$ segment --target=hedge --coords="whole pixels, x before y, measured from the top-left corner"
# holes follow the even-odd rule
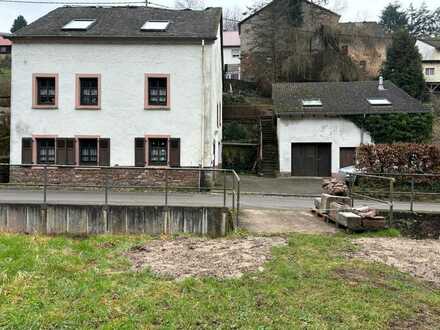
[[[429,144],[399,143],[401,144],[390,144],[362,145],[357,150],[357,167],[362,170],[369,173],[392,173],[399,174],[406,173],[410,174],[425,173],[440,173],[440,146]]]

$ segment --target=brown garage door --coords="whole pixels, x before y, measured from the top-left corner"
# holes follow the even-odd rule
[[[356,157],[356,148],[347,147],[343,147],[341,148],[340,149],[340,168],[342,168],[350,166],[355,165]]]
[[[292,167],[292,176],[305,176],[324,177],[331,176],[331,143],[292,143],[291,153]]]

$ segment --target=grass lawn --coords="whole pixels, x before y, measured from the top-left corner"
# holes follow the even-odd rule
[[[147,270],[138,274],[129,270],[130,263],[122,254],[128,249],[149,239],[145,237],[97,237],[85,239],[55,238],[2,234],[0,238],[0,328],[12,329],[53,328],[102,328],[106,329],[159,328],[175,329],[198,328],[292,329],[299,328],[322,329],[328,328],[355,329],[404,328],[436,328],[440,319],[440,291],[384,265],[346,259],[341,255],[354,249],[347,236],[291,235],[288,246],[274,249],[274,259],[267,264],[263,272],[249,274],[236,280],[190,279],[178,282],[156,277]]]

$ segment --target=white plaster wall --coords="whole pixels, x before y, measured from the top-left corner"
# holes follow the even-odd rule
[[[222,53],[221,44],[221,32],[219,27],[217,34],[217,40],[206,48],[205,59],[206,87],[204,88],[207,107],[207,109],[212,109],[212,111],[207,111],[207,117],[205,121],[206,128],[205,135],[205,167],[218,166],[221,162],[221,149],[219,145],[222,141],[222,87],[223,81],[222,76],[223,74],[221,57]]]
[[[240,50],[240,48],[238,47],[223,47],[224,64],[240,64],[240,57],[236,58],[235,59],[232,55],[232,51],[233,49],[237,49]]]
[[[76,135],[98,135],[111,138],[111,165],[134,165],[134,138],[148,135],[168,135],[181,138],[181,166],[199,166],[201,157],[202,74],[201,45],[81,44],[18,44],[14,45],[12,57],[12,90],[11,163],[21,163],[21,139],[36,134],[53,134],[62,137],[72,137]],[[40,110],[32,109],[32,73],[59,73],[59,110]],[[171,90],[171,107],[170,111],[156,110],[144,110],[144,73],[162,73],[170,74]],[[101,110],[75,110],[75,77],[76,73],[101,73]],[[216,113],[216,109],[208,102],[206,114]]]
[[[417,41],[416,45],[419,49],[419,51],[422,56],[423,61],[440,61],[440,50],[436,49],[436,48],[421,41]],[[440,63],[423,63],[423,70],[425,77],[426,82],[440,82]],[[426,68],[435,68],[435,74],[428,76],[424,73]]]
[[[366,132],[362,135],[362,131],[352,122],[344,119],[336,118],[316,118],[294,119],[284,119],[278,118],[277,123],[277,129],[279,148],[279,156],[280,172],[285,173],[291,173],[291,143],[331,143],[331,168],[332,173],[337,173],[339,169],[339,160],[340,156],[339,151],[339,147],[357,147],[362,143],[367,144],[372,142],[370,135]]]

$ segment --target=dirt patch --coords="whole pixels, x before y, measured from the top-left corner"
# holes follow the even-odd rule
[[[271,248],[275,246],[282,246],[287,244],[287,240],[279,237],[249,237],[240,239],[220,239],[214,240],[194,238],[180,238],[173,240],[157,240],[142,246],[134,247],[127,255],[133,263],[134,270],[139,270],[149,267],[155,273],[163,276],[181,279],[188,277],[240,278],[245,272],[261,271],[264,263],[271,258]]]
[[[429,282],[440,287],[440,241],[432,240],[414,240],[399,238],[363,238],[354,240],[354,243],[360,247],[360,250],[353,253],[352,256],[371,261],[381,262],[395,267],[401,271],[409,273],[414,276]]]
[[[392,320],[389,324],[389,329],[395,330],[412,329],[417,329],[419,330],[424,329],[429,330],[437,328],[439,318],[426,306],[420,307],[412,318],[408,319],[397,318]]]
[[[368,272],[369,271],[359,268],[339,268],[335,270],[335,274],[340,278],[344,279],[345,283],[346,284],[356,288],[359,284],[366,283],[377,288],[383,288],[392,289],[386,282],[387,279],[385,274],[381,273],[376,274]]]

